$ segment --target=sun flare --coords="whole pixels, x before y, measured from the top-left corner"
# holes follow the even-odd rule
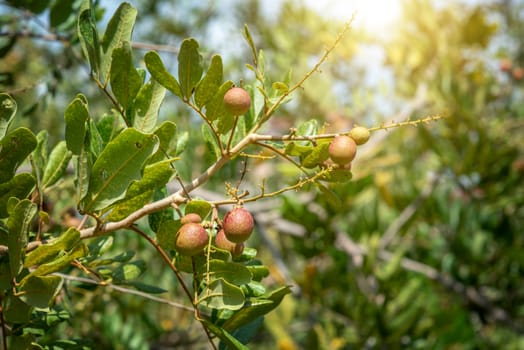
[[[379,33],[385,30],[400,14],[401,4],[400,0],[336,0],[320,1],[306,0],[307,5],[316,10],[323,13],[328,16],[344,20],[348,20],[354,16],[354,25],[357,27],[362,27],[371,32]]]

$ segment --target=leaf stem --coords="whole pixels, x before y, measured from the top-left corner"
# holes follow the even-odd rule
[[[129,122],[125,116],[125,112],[117,101],[113,96],[107,89],[107,86],[100,81],[97,77],[93,75],[92,78],[100,89],[101,89],[111,102],[118,111],[125,123],[127,127],[132,127],[130,126]]]
[[[183,102],[196,112],[206,123],[209,127],[220,149],[220,152],[223,153],[224,149],[218,132],[209,119],[202,111],[202,110],[193,104],[192,102],[188,100],[184,100]]]

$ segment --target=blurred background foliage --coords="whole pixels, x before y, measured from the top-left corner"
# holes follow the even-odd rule
[[[518,0],[460,1],[400,0],[400,15],[385,34],[355,26],[320,71],[274,117],[267,133],[282,133],[304,121],[315,118],[330,131],[349,129],[354,124],[370,127],[383,123],[438,114],[448,118],[428,125],[375,132],[352,164],[353,181],[330,186],[339,200],[313,189],[248,205],[255,214],[258,235],[249,242],[272,269],[272,281],[293,285],[294,294],[266,318],[266,322],[250,346],[254,349],[524,349],[524,152],[524,4]],[[226,78],[251,83],[255,79],[243,64],[251,62],[250,51],[242,36],[243,22],[249,25],[257,46],[264,51],[268,81],[297,81],[309,70],[341,28],[344,20],[326,16],[298,1],[133,1],[139,15],[134,33],[136,57],[142,57],[144,50],[158,49],[172,72],[176,67],[176,49],[183,38],[194,36],[208,55],[219,53],[225,60]],[[20,106],[16,124],[50,132],[52,144],[63,138],[63,110],[79,91],[87,95],[93,115],[107,113],[109,103],[92,82],[78,43],[75,20],[80,1],[54,0],[38,1],[0,1],[0,89],[13,95]],[[96,348],[119,349],[207,348],[191,312],[120,291],[70,282],[60,299],[65,310],[56,319],[69,319],[44,335],[51,343],[64,337],[82,339]],[[190,144],[177,169],[186,182],[204,168],[207,149],[199,141],[197,119],[170,96],[163,105],[161,117],[177,122],[180,137],[188,136]],[[113,255],[129,249],[148,264],[143,280],[173,292],[176,281],[153,251],[134,235],[114,234]],[[281,187],[297,176],[296,169],[272,163],[250,161],[247,181],[255,188],[264,177],[269,187]],[[202,197],[225,196],[224,182],[238,180],[238,164],[230,166],[199,193]],[[118,1],[95,1],[101,24],[115,10]],[[69,199],[55,198],[55,208],[64,208]],[[162,297],[176,302],[184,299],[172,293]],[[57,209],[53,214],[58,222],[64,218]]]

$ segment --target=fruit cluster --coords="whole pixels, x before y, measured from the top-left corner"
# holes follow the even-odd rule
[[[510,74],[513,79],[517,81],[523,80],[524,76],[524,68],[520,66],[514,66],[513,61],[508,58],[504,58],[500,60],[499,65],[501,71],[505,73]]]
[[[355,158],[357,150],[357,145],[361,145],[367,142],[370,136],[370,133],[368,129],[363,127],[357,126],[350,131],[349,136],[343,135],[339,135],[333,138],[328,148],[328,152],[331,160],[341,167],[349,167],[352,160]]]
[[[254,220],[250,212],[241,207],[236,207],[225,215],[222,221],[222,225],[215,237],[215,245],[216,247],[230,252],[233,257],[237,257],[241,255],[244,249],[244,243],[250,236],[254,228]],[[175,248],[179,254],[187,256],[194,256],[202,252],[208,244],[209,238],[207,232],[202,223],[202,218],[197,214],[191,213],[182,217],[180,221],[181,226],[175,237]]]

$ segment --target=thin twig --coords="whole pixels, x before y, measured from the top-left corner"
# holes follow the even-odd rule
[[[157,302],[175,307],[184,310],[191,312],[194,311],[193,307],[188,306],[165,299],[153,296],[147,293],[132,289],[120,286],[110,283],[102,283],[98,281],[92,279],[80,277],[72,276],[66,274],[58,273],[54,273],[54,275],[59,276],[66,280],[96,285],[110,288],[118,291],[123,293],[135,295]]]
[[[263,118],[262,118],[255,124],[250,132],[256,132],[271,116],[288,96],[301,87],[307,79],[308,80],[315,72],[319,71],[320,67],[328,58],[331,53],[338,45],[347,32],[349,30],[354,19],[354,15],[344,26],[341,31],[337,36],[334,41],[332,45],[327,48],[322,56],[312,69],[305,74],[299,82],[298,82],[281,95],[277,101],[272,105],[269,108],[265,113]]]
[[[6,329],[4,316],[3,309],[3,301],[0,293],[0,325],[2,334],[2,338],[3,348],[5,350],[9,349],[7,347],[7,331]]]
[[[175,274],[186,295],[192,303],[195,316],[198,320],[203,319],[193,297],[191,293],[185,283],[179,271],[174,265],[169,257],[162,247],[152,238],[144,232],[134,225],[133,225],[128,228],[137,233],[148,241],[158,252],[166,262],[171,269]],[[217,349],[215,344],[209,331],[203,322],[200,322],[213,349]]]
[[[409,205],[404,208],[400,214],[388,227],[384,233],[379,244],[379,249],[385,249],[392,241],[400,230],[413,216],[422,203],[432,194],[435,188],[439,181],[440,177],[439,175],[432,173],[429,174],[430,179],[424,188],[420,193]]]

